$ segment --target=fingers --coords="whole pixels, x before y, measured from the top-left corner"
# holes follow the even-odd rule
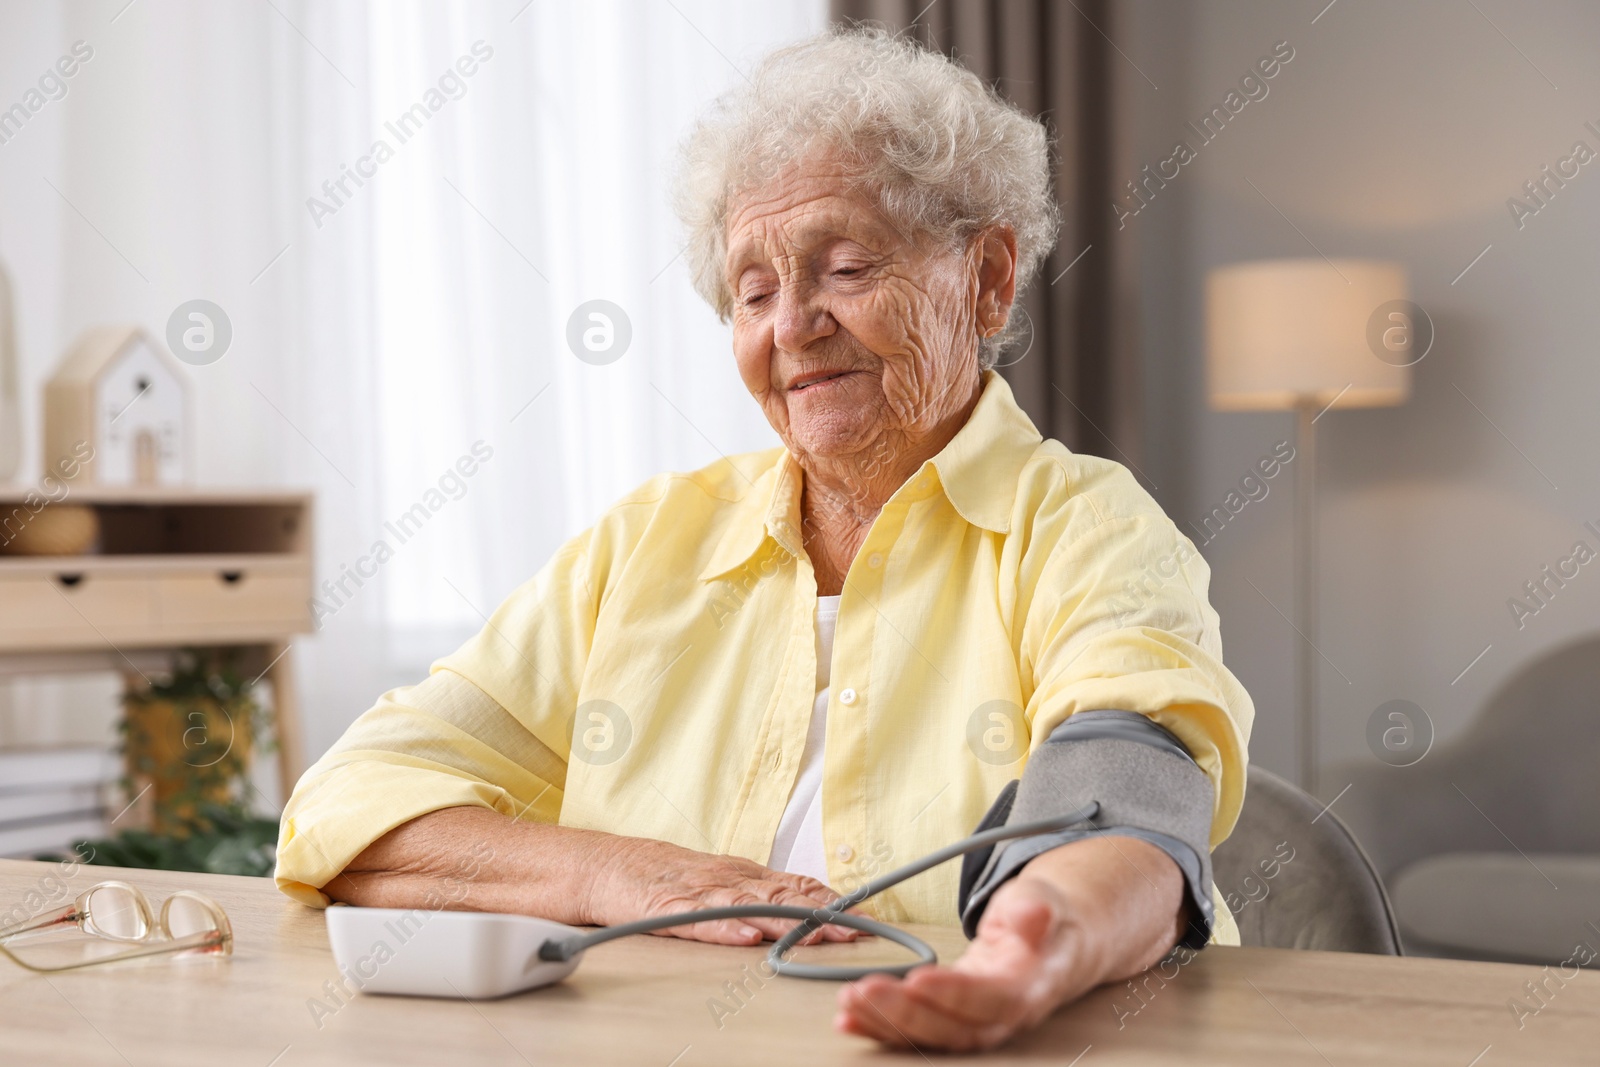
[[[753,918],[740,918],[694,922],[650,931],[656,935],[728,945],[749,946],[776,939],[796,924],[790,920]],[[658,914],[686,912],[730,905],[726,902],[699,902],[687,901],[653,913]]]
[[[761,943],[766,936],[743,920],[716,920],[692,923],[650,931],[654,936],[673,937],[710,943],[738,946],[748,946]],[[692,910],[685,908],[676,910]]]
[[[835,1017],[835,1029],[873,1039],[892,1047],[911,1048],[910,1042],[877,1007],[873,1000],[874,995],[879,996],[895,980],[877,976],[868,977],[842,986],[836,1000],[838,1010]]]
[[[785,917],[750,916],[741,918],[688,923],[652,932],[662,935],[729,945],[752,945],[764,940],[778,940],[804,921]],[[697,898],[680,897],[659,901],[647,910],[647,915],[661,915],[724,907],[778,904],[820,913],[823,905],[796,892],[769,885],[752,886],[757,892],[721,888],[702,894]],[[799,941],[798,945],[812,945],[824,941],[851,941],[860,936],[858,931],[845,927],[826,925],[814,930]]]
[[[774,904],[802,908],[819,913],[837,896],[815,879],[759,868],[760,874],[745,881],[739,889],[718,890],[706,896],[703,901],[689,907],[715,907],[745,905]],[[768,938],[776,940],[789,933],[800,922],[795,919],[751,917],[741,921],[759,930]],[[799,944],[809,945],[824,941],[846,942],[858,939],[862,933],[851,928],[829,924],[807,935]],[[817,892],[808,892],[796,886],[810,886]]]
[[[979,1022],[957,1017],[913,994],[906,982],[883,976],[873,976],[858,982],[848,984],[840,991],[835,1026],[841,1031],[871,1038],[891,1047],[964,1051],[991,1048],[1009,1038],[1015,1031],[1015,1011],[998,1018]],[[914,973],[943,968],[929,967]]]
[[[768,941],[776,941],[796,925],[795,921],[783,919],[764,919],[757,917],[746,919],[733,919],[696,922],[650,931],[654,935],[736,946],[752,946]],[[797,943],[801,945],[812,945],[823,939],[824,931],[818,929]],[[692,906],[677,910],[695,910]]]
[[[846,987],[840,994],[835,1028],[897,1047],[936,1048],[957,1051],[991,1048],[1045,1018],[1062,999],[1089,987],[1077,973],[1082,963],[1057,936],[1058,918],[1053,902],[1014,882],[995,894],[980,924],[978,936],[955,965],[919,967],[901,981],[878,975]]]
[[[813,944],[823,940],[840,942],[857,940],[862,933],[852,928],[830,924],[822,927],[800,942],[800,944]],[[768,899],[772,902],[803,907],[820,911],[826,904],[818,902],[817,898],[797,891],[784,889]],[[793,921],[779,920],[779,924],[782,928],[782,932],[786,933],[796,925]]]
[[[1011,1020],[1017,1017],[1026,998],[1028,983],[1024,973],[1013,978],[996,974],[975,974],[952,967],[917,967],[903,982],[904,994],[950,1018],[976,1026],[1000,1020]]]
[[[845,895],[835,891],[816,879],[811,877],[794,873],[761,868],[758,880],[775,883],[789,890],[822,903],[826,903]]]
[[[838,895],[821,882],[807,876],[772,870],[751,860],[732,856],[713,856],[673,847],[667,861],[651,867],[637,868],[632,882],[644,891],[635,896],[636,904],[612,915],[611,922],[721,907],[777,904],[819,913]],[[694,923],[655,932],[660,934],[721,944],[750,945],[765,939],[777,940],[792,931],[801,920],[789,918],[752,916],[747,918]],[[862,935],[857,930],[829,924],[809,933],[798,944],[807,945],[825,941],[854,941]]]
[[[815,902],[779,887],[757,883],[742,891],[722,890],[710,894],[704,902],[690,906],[703,907],[755,906],[766,904],[782,904],[810,909],[820,907]],[[736,921],[756,930],[766,939],[776,940],[785,935],[797,925],[797,920],[778,917],[751,916]],[[809,935],[803,943],[813,943],[820,937],[820,930]]]
[[[655,935],[737,946],[752,946],[767,941],[776,941],[798,924],[793,920],[752,918],[699,922],[651,931]],[[846,940],[840,936],[831,936],[838,928],[829,926],[813,931],[796,944],[803,946],[813,945],[825,940]],[[845,930],[845,934],[855,935],[857,931]]]

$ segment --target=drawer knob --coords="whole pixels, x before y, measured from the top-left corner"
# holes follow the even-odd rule
[[[67,588],[72,588],[78,586],[82,581],[84,576],[80,573],[57,573],[56,578],[59,584]]]
[[[230,585],[236,584],[242,580],[244,572],[236,570],[226,570],[219,572],[223,582]]]

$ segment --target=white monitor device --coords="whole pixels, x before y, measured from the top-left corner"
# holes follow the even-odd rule
[[[325,911],[329,938],[339,970],[362,992],[476,999],[499,997],[560,981],[578,967],[581,953],[566,961],[550,962],[539,959],[539,949],[547,940],[565,938],[585,931],[552,921],[513,914],[333,906]]]

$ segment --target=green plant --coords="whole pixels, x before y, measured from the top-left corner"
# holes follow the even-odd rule
[[[272,874],[278,827],[276,820],[253,814],[248,800],[250,759],[254,753],[272,750],[265,714],[254,694],[254,683],[238,670],[233,650],[186,649],[176,660],[172,673],[143,686],[131,687],[123,694],[124,713],[119,728],[124,765],[123,787],[130,798],[143,791],[151,793],[152,827],[125,829],[105,838],[76,842],[72,848],[83,863],[114,866],[257,876]]]
[[[238,671],[233,650],[185,650],[178,658],[171,676],[151,682],[147,687],[130,687],[123,695],[124,713],[119,726],[125,771],[123,785],[129,796],[135,795],[146,778],[152,787],[155,830],[181,832],[194,818],[202,805],[219,805],[245,812],[249,765],[253,752],[270,750],[265,715],[254,695],[254,684]]]
[[[235,806],[203,804],[196,815],[183,819],[174,832],[160,833],[137,829],[126,830],[106,838],[75,842],[72,849],[81,862],[98,865],[268,877],[274,869],[274,852],[279,828],[276,820],[248,814]],[[57,859],[61,857],[41,855],[41,859]]]

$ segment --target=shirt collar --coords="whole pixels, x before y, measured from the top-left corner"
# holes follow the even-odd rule
[[[778,461],[765,469],[750,485],[750,489],[736,506],[735,518],[713,551],[707,565],[698,577],[703,581],[709,581],[742,566],[771,540],[782,550],[796,556],[804,553],[800,530],[800,505],[803,471],[788,450],[778,450]]]
[[[930,465],[937,474],[940,486],[956,511],[971,524],[996,533],[1008,534],[1020,472],[1043,439],[1001,376],[992,370],[984,372],[982,395],[967,422],[943,450],[924,464],[924,474]],[[790,452],[781,451],[777,462],[758,475],[737,506],[739,513],[717,545],[699,578],[704,582],[721,576],[746,563],[770,540],[792,556],[804,554],[800,530],[800,506],[803,471]]]
[[[946,496],[961,516],[971,524],[998,534],[1010,533],[1011,515],[1021,471],[1043,439],[1025,412],[1017,404],[1007,383],[995,370],[985,371],[983,392],[968,421],[942,451],[928,461],[936,470]]]

